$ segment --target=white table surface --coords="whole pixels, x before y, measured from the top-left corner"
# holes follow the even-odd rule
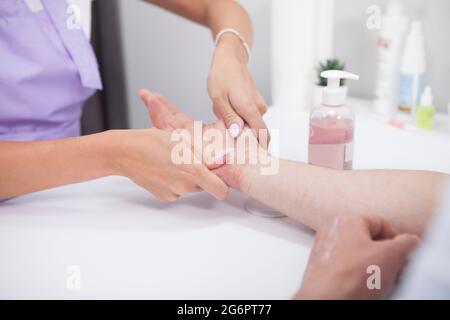
[[[266,219],[249,214],[243,209],[246,198],[234,191],[226,202],[216,202],[207,193],[188,196],[175,203],[161,203],[124,178],[112,177],[86,183],[58,188],[14,199],[0,205],[0,298],[134,298],[227,299],[289,299],[299,287],[313,239],[313,233],[290,219]],[[389,127],[366,112],[365,101],[351,100],[358,114],[355,147],[355,168],[387,168],[436,170],[450,173],[450,134],[444,121],[438,123],[438,133],[413,133]],[[305,161],[308,129],[307,113],[287,113],[273,107],[267,115],[268,127],[279,130],[281,157]],[[81,288],[73,291],[67,288],[68,268],[74,264],[81,272]]]

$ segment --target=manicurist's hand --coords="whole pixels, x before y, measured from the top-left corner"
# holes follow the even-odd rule
[[[268,129],[262,117],[267,112],[267,106],[259,91],[258,91],[247,67],[249,57],[239,38],[232,34],[224,34],[221,39],[215,51],[208,79],[208,91],[213,103],[213,108],[214,112],[218,118],[223,120],[232,137],[236,137],[241,133],[246,123],[253,130]]]
[[[325,223],[316,235],[316,239],[304,277],[301,289],[296,298],[301,299],[372,299],[381,298],[391,291],[397,277],[404,267],[408,257],[413,249],[417,246],[419,240],[417,236],[406,234],[398,234],[389,223],[378,217],[370,217],[343,215],[334,217]],[[379,274],[380,288],[377,288],[376,278]]]
[[[208,79],[208,91],[213,103],[214,111],[218,118],[223,120],[232,137],[236,138],[244,127],[245,123],[253,130],[266,129],[262,116],[267,110],[266,104],[257,89],[248,70],[249,54],[243,43],[249,48],[253,42],[252,25],[250,17],[246,11],[237,1],[221,0],[208,1],[202,0],[146,0],[149,2],[196,22],[209,28],[218,43],[214,54]],[[227,32],[232,30],[239,34],[242,39],[236,34]],[[268,143],[259,141],[263,146]]]
[[[247,192],[253,178],[264,165],[249,165],[249,153],[257,154],[260,161],[265,164],[269,163],[270,154],[261,146],[251,130],[245,126],[241,134],[237,139],[233,139],[227,130],[223,120],[219,120],[212,124],[203,126],[203,135],[207,134],[209,130],[214,130],[223,136],[223,141],[205,141],[203,142],[203,162],[223,181],[229,186],[239,190],[243,192]],[[140,97],[146,106],[154,126],[159,129],[169,132],[179,129],[184,129],[192,135],[194,135],[194,120],[182,112],[173,104],[160,94],[143,89],[140,93]],[[226,150],[218,156],[205,153],[204,151],[210,149],[210,146],[219,142],[222,146],[231,146],[231,150]],[[237,145],[246,146],[236,149]],[[217,161],[222,161],[224,165],[220,165]],[[225,151],[230,151],[229,155]]]
[[[190,163],[177,164],[172,157],[172,152],[176,146],[181,151],[180,142],[171,141],[171,133],[154,128],[145,130],[135,130],[111,131],[107,133],[111,147],[114,151],[112,157],[116,174],[128,177],[136,183],[146,189],[160,199],[167,201],[174,201],[184,194],[204,190],[221,200],[226,198],[228,191],[228,187],[202,163],[202,159],[194,150],[191,145],[184,144],[181,149],[191,159]]]

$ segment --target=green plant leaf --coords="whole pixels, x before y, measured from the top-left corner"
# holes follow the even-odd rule
[[[325,87],[326,85],[327,87],[327,79],[321,77],[320,75],[323,71],[334,70],[345,70],[346,65],[346,63],[337,58],[333,58],[335,59],[329,59],[325,61],[319,62],[319,65],[316,67],[318,79],[317,85]],[[345,86],[345,79],[341,79],[341,86]]]

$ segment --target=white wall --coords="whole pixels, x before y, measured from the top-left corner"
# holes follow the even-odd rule
[[[206,80],[213,48],[211,35],[208,30],[140,1],[121,0],[122,29],[126,50],[127,83],[129,91],[131,125],[135,128],[142,128],[150,125],[146,111],[142,106],[137,96],[137,91],[143,87],[160,92],[174,102],[183,110],[194,117],[206,121],[214,119],[206,89]],[[351,94],[368,98],[372,97],[375,82],[376,52],[376,32],[366,29],[366,8],[372,4],[385,4],[388,0],[336,0],[336,55],[347,61],[348,69],[361,74],[361,81],[352,85]],[[409,16],[424,19],[428,54],[429,70],[429,81],[434,88],[437,106],[444,110],[450,99],[450,44],[449,40],[450,20],[450,0],[404,0]],[[240,0],[247,9],[254,20],[256,39],[251,69],[257,83],[266,100],[270,103],[270,25],[269,20],[270,0]]]
[[[126,72],[130,110],[130,120],[132,128],[144,128],[150,125],[146,111],[136,95],[139,89],[145,87],[163,94],[184,111],[195,118],[210,121],[215,118],[212,112],[211,104],[207,94],[206,81],[213,50],[213,41],[212,36],[208,30],[141,1],[121,0],[120,4],[122,25],[122,32],[125,44]],[[243,0],[241,2],[251,14],[254,21],[256,42],[251,67],[258,86],[267,100],[270,101],[270,62],[269,15],[269,0]]]

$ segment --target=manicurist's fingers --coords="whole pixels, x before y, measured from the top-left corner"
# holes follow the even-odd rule
[[[174,193],[167,190],[149,190],[149,192],[155,196],[158,200],[162,201],[173,202],[179,199],[180,195]]]
[[[174,193],[181,196],[188,193],[193,193],[200,192],[203,190],[197,185],[193,184],[189,182],[183,182],[185,183],[180,183],[173,187],[172,189]]]
[[[260,143],[263,147],[267,148],[270,138],[268,129],[263,119],[263,114],[268,110],[265,102],[261,95],[256,90],[251,87],[246,88],[237,88],[228,94],[228,99],[232,108],[252,130],[259,141],[260,140],[266,140],[266,142],[260,141]],[[260,139],[261,136],[265,136],[265,139]]]
[[[223,200],[227,198],[229,189],[227,185],[219,178],[215,174],[209,170],[204,166],[199,166],[197,172],[196,171],[197,176],[195,182],[196,184],[219,200]]]
[[[225,97],[220,96],[220,97],[213,97],[214,109],[215,114],[218,118],[223,119],[231,137],[236,138],[240,135],[244,126],[244,122],[241,118],[236,112],[231,105],[228,99]]]
[[[260,143],[266,150],[270,142],[270,134],[268,128],[265,123],[262,116],[255,107],[254,112],[246,110],[242,112],[242,115],[249,126],[254,132]],[[260,138],[264,137],[264,139]]]
[[[261,94],[257,91],[256,90],[255,98],[256,104],[261,115],[263,115],[267,113],[268,109],[267,104]]]

